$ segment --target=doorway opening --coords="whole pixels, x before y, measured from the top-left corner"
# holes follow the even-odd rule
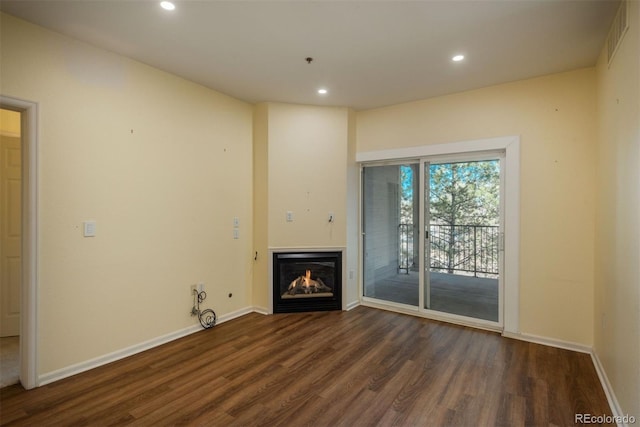
[[[19,357],[22,266],[21,252],[22,240],[22,187],[21,112],[4,109],[0,109],[0,367],[0,387],[11,385],[19,382],[20,361]]]
[[[11,312],[15,312],[16,300],[18,301],[19,347],[19,380],[24,388],[29,389],[38,386],[37,368],[37,239],[38,211],[37,207],[38,141],[37,137],[38,105],[33,102],[0,95],[0,109],[19,113],[19,155],[12,147],[6,157],[7,163],[16,164],[16,155],[19,160],[19,185],[13,182],[11,191],[7,190],[6,193],[14,205],[18,198],[20,212],[17,217],[13,212],[10,225],[3,214],[2,226],[9,229],[11,238],[15,237],[16,222],[19,222],[19,263],[12,254],[11,261],[3,261],[13,263],[12,268],[2,268],[2,275],[10,273],[9,283],[19,283],[19,297],[12,291],[7,304]],[[5,161],[5,153],[1,161]],[[5,192],[3,187],[3,198]]]

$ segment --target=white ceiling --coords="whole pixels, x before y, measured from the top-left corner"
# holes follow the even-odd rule
[[[594,65],[618,5],[618,1],[561,0],[387,1],[308,1],[303,0],[279,1],[197,1],[175,0],[176,11],[168,12],[160,8],[158,1],[146,0],[72,0],[0,0],[0,9],[4,12],[132,58],[248,102],[271,101],[317,105],[334,105],[365,109],[405,102]],[[458,52],[466,55],[465,61],[456,64],[449,59]],[[322,97],[315,92],[321,86],[330,92]],[[310,65],[304,59],[309,56],[315,58]]]

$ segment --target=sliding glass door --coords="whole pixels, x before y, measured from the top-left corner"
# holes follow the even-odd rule
[[[499,288],[501,235],[500,159],[478,161],[431,163],[425,163],[424,169],[427,228],[425,250],[425,280],[426,286],[424,308],[431,310],[495,322],[499,322]]]
[[[372,166],[363,168],[363,217],[362,221],[364,266],[363,271],[364,296],[384,301],[413,306],[419,306],[419,253],[418,249],[419,187],[419,162],[404,164]]]
[[[500,282],[502,263],[502,163],[500,154],[448,159],[427,158],[399,164],[365,165],[362,171],[362,190],[363,296],[365,300],[418,311],[465,317],[485,322],[500,323]]]

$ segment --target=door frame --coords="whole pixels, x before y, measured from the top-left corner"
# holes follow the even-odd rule
[[[503,294],[503,333],[519,333],[519,269],[520,233],[520,135],[499,137],[411,147],[356,153],[356,161],[361,164],[372,162],[399,161],[434,156],[460,156],[477,154],[481,152],[504,151],[504,189],[504,238],[503,281],[504,285]],[[362,289],[363,284],[361,279],[359,301],[363,303]],[[360,262],[362,266],[362,240],[361,238]]]
[[[0,108],[21,112],[22,183],[22,273],[21,296],[20,331],[20,381],[25,389],[30,389],[38,386],[37,369],[38,354],[37,349],[38,334],[37,321],[38,267],[38,170],[38,104],[33,102],[7,96],[0,95]]]

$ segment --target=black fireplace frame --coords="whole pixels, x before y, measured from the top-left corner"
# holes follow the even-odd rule
[[[342,310],[342,251],[310,251],[302,252],[274,252],[272,261],[273,271],[272,280],[273,302],[273,313],[284,313],[318,311]],[[284,263],[292,263],[308,262],[334,262],[334,285],[332,289],[333,295],[325,297],[295,298],[290,299],[282,298],[279,279],[280,266]]]

